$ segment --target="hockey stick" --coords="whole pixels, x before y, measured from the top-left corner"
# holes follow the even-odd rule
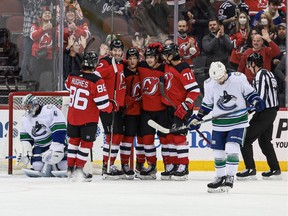
[[[107,170],[108,174],[110,172],[111,156],[112,143],[113,137],[113,132],[114,132],[113,130],[115,122],[115,111],[112,111],[112,120],[110,128],[110,137],[109,148],[108,159],[107,166]],[[116,58],[112,57],[112,64],[115,74],[114,91],[113,99],[116,100],[116,95],[117,79],[118,69],[116,64],[115,59]]]
[[[163,97],[173,106],[176,111],[176,106],[170,99],[166,94],[164,88],[164,77],[160,77],[160,84],[159,82],[160,88],[160,92]],[[211,144],[209,140],[204,136],[204,134],[197,129],[196,128],[196,132],[210,145]],[[186,117],[185,120],[187,120]]]
[[[160,125],[154,121],[150,119],[149,121],[148,119],[148,125],[161,132],[165,134],[176,132],[180,130],[186,129],[190,127],[188,126],[182,126],[169,129],[170,128],[166,128]],[[223,114],[207,119],[204,120],[198,123],[200,124],[214,120],[220,118],[224,117],[228,117],[229,115],[239,113],[237,112],[242,112],[252,110],[255,108],[253,107],[249,107],[242,109],[238,110]]]
[[[16,158],[16,156],[1,156],[0,159],[12,159]]]

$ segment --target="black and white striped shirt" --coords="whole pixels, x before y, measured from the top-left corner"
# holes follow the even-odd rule
[[[257,72],[256,76],[253,81],[253,85],[256,90],[260,96],[265,102],[266,106],[266,108],[270,108],[279,106],[278,97],[278,87],[277,82],[272,72],[269,71],[265,69],[261,69]]]

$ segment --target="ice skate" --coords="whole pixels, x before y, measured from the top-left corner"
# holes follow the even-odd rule
[[[115,180],[124,179],[124,172],[122,170],[118,170],[116,166],[115,165],[111,165],[110,167],[110,171],[108,173],[107,166],[108,165],[103,165],[102,172],[103,180]]]
[[[184,181],[188,180],[188,176],[189,172],[188,169],[188,165],[180,164],[177,169],[173,174],[171,177],[172,180],[179,181]]]
[[[262,178],[265,180],[282,180],[281,171],[279,170],[270,170],[262,173]]]
[[[133,170],[131,170],[128,164],[122,164],[121,167],[122,165],[122,170],[124,173],[124,175],[125,179],[129,180],[133,180],[134,178],[134,174],[135,174]]]
[[[216,177],[214,182],[212,182],[208,184],[207,185],[208,189],[208,193],[222,193],[226,192],[226,188],[224,184],[225,182],[226,176],[221,176],[223,177]]]
[[[136,162],[135,174],[135,178],[140,178],[140,173],[143,169],[144,171],[144,163],[142,163]]]
[[[225,179],[224,185],[226,186],[226,192],[228,193],[230,189],[234,188],[233,187],[234,181],[234,176],[227,175]]]
[[[74,172],[74,167],[70,166],[68,166],[67,171],[67,175],[68,179],[71,179],[72,178],[73,170]]]
[[[246,180],[257,180],[256,174],[256,170],[254,169],[245,169],[244,171],[240,172],[239,171],[236,175],[236,179],[241,181]]]
[[[77,182],[91,182],[93,177],[93,175],[89,173],[85,173],[83,170],[83,168],[77,167],[72,173],[72,178],[71,176],[72,181]]]
[[[150,164],[147,169],[142,170],[140,173],[140,179],[143,180],[155,180],[157,178],[156,175],[157,171],[156,166],[155,164]]]
[[[171,176],[172,176],[175,170],[176,168],[177,170],[177,165],[170,164],[166,164],[168,165],[165,165],[165,171],[163,172],[161,172],[161,180],[171,180]]]

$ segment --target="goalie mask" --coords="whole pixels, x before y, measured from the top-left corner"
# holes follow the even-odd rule
[[[30,94],[26,95],[23,99],[22,104],[23,108],[27,111],[30,116],[35,117],[36,113],[40,106],[38,98],[32,95],[33,94]]]
[[[210,66],[209,73],[210,78],[216,80],[220,80],[226,73],[226,69],[225,65],[221,62],[217,61],[219,62],[212,62]]]
[[[98,64],[98,56],[96,52],[94,51],[89,51],[85,53],[84,52],[83,60],[81,65],[82,67],[95,68]]]

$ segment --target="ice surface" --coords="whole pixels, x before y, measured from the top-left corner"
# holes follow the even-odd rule
[[[102,180],[100,176],[94,176],[92,182],[71,182],[66,179],[54,178],[30,178],[20,175],[9,176],[6,174],[0,174],[0,216],[6,216],[97,216],[211,216],[288,216],[287,176],[286,172],[282,174],[283,180],[261,180],[261,173],[257,173],[258,181],[235,181],[233,190],[232,188],[228,194],[208,194],[206,186],[214,177],[214,172],[190,172],[188,181],[181,182],[154,180],[156,181],[127,180],[120,180],[116,181],[106,180]]]

